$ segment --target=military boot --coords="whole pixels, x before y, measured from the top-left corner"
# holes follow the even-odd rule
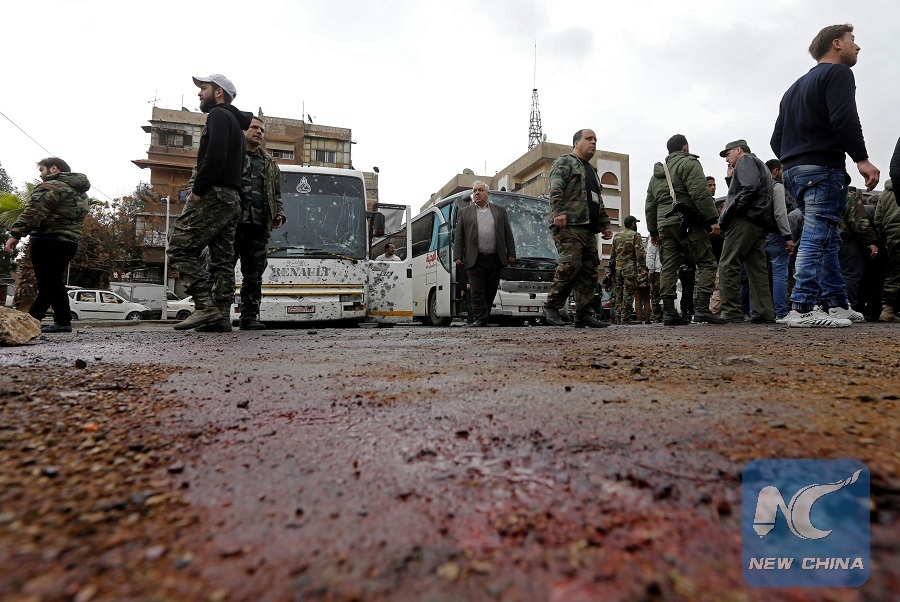
[[[265,330],[266,328],[264,324],[258,320],[258,315],[252,315],[244,316],[243,313],[240,322],[240,330]]]
[[[879,322],[888,322],[895,323],[900,322],[900,318],[895,313],[894,306],[886,303],[882,303],[882,312],[879,317]]]
[[[230,305],[220,305],[218,308],[221,316],[219,320],[201,326],[194,329],[198,332],[232,332],[232,326],[230,320]]]
[[[695,309],[693,319],[693,323],[700,323],[723,324],[728,323],[728,321],[712,313],[709,308],[711,295],[708,293],[696,293],[694,303]]]
[[[210,323],[205,324],[194,329],[197,332],[232,332],[233,328],[229,319],[220,317],[220,319]]]
[[[663,324],[667,326],[672,326],[687,325],[686,321],[682,319],[675,308],[675,298],[662,298],[663,310]]]
[[[221,320],[222,315],[219,309],[213,306],[208,306],[201,309],[197,309],[186,319],[172,327],[176,330],[187,330],[192,329]]]
[[[560,314],[560,310],[545,303],[543,310],[543,317],[547,324],[553,326],[565,326],[566,323]]]
[[[605,328],[611,325],[608,323],[597,319],[591,314],[586,314],[582,316],[576,316],[574,323],[574,328]]]

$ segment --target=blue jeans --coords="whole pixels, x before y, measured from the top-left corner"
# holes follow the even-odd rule
[[[801,312],[809,311],[820,297],[824,310],[834,307],[847,307],[848,302],[845,284],[839,260],[840,237],[839,228],[847,201],[849,177],[843,169],[811,165],[801,165],[787,169],[784,179],[785,185],[802,209],[804,217],[803,231],[796,259],[795,272],[795,284],[791,297],[793,308]]]
[[[787,300],[788,266],[790,257],[786,250],[786,241],[780,233],[768,233],[765,250],[771,271],[772,279],[772,291],[775,313],[777,318],[782,318],[788,314]]]

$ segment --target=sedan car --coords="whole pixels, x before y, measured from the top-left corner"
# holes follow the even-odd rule
[[[110,319],[137,320],[148,319],[152,316],[150,308],[144,305],[128,301],[119,295],[107,290],[77,289],[68,292],[70,308],[72,319]]]
[[[191,296],[181,299],[174,293],[170,291],[167,294],[167,302],[166,319],[174,319],[183,320],[190,316],[195,311],[195,306]]]

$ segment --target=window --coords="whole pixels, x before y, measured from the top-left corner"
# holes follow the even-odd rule
[[[429,212],[420,219],[413,221],[411,228],[412,244],[412,249],[413,257],[419,256],[428,252],[430,248],[434,231],[435,215],[433,212]]]
[[[159,146],[175,148],[190,148],[192,145],[192,136],[184,132],[184,130],[169,130],[159,129],[158,134]]]
[[[123,303],[122,299],[113,293],[109,293],[101,292],[101,302],[104,303],[118,304]]]
[[[146,214],[137,216],[135,223],[135,234],[142,246],[153,247],[165,247],[165,215]]]
[[[610,172],[605,172],[601,177],[601,184],[605,186],[617,187],[619,182],[617,177],[614,173]]]
[[[303,159],[306,163],[340,167],[349,167],[351,163],[350,141],[331,138],[323,138],[312,136],[304,138],[303,147]]]
[[[288,150],[272,149],[271,153],[274,158],[293,160],[294,158],[294,151]]]
[[[315,149],[314,161],[324,163],[336,163],[336,151],[328,151],[319,149]]]
[[[86,302],[91,303],[96,302],[96,292],[88,292],[82,291],[77,294],[76,301],[81,302]]]

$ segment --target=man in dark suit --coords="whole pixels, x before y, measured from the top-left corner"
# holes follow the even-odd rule
[[[459,210],[455,232],[454,247],[455,261],[457,265],[464,265],[467,271],[470,285],[473,320],[471,327],[482,327],[487,325],[491,305],[496,295],[500,279],[501,268],[515,262],[515,248],[513,235],[506,208],[488,202],[488,187],[484,182],[476,181],[473,185],[473,203]]]

